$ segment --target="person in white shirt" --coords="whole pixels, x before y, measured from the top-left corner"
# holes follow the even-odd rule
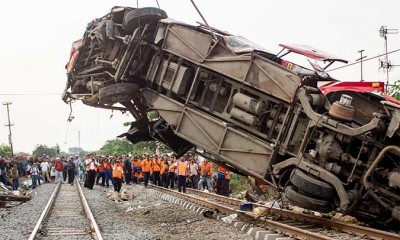
[[[88,156],[86,160],[87,165],[86,169],[87,175],[86,181],[84,185],[84,187],[89,188],[87,189],[93,190],[93,188],[95,181],[96,172],[98,164],[98,163],[94,157],[95,156]]]
[[[33,164],[30,171],[31,171],[32,181],[32,189],[35,189],[37,185],[37,182],[40,186],[40,180],[38,179],[39,177],[39,170],[37,166],[37,163],[33,163]]]
[[[192,188],[194,189],[198,189],[199,173],[199,166],[196,160],[191,156],[190,158],[189,169],[190,179],[192,184]]]
[[[48,159],[45,159],[40,165],[42,172],[43,180],[46,182],[51,182],[49,175],[49,166]]]

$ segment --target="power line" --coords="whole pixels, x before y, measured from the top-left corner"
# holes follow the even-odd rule
[[[340,69],[351,66],[357,64],[361,63],[359,62],[355,62],[350,64],[349,64],[339,67],[328,70],[325,72],[329,72]],[[362,61],[364,62],[377,58],[382,57],[380,56],[384,56],[387,54],[385,53],[383,54],[382,54],[372,57],[368,58]],[[397,49],[387,53],[388,54],[390,54],[400,51],[400,49]]]

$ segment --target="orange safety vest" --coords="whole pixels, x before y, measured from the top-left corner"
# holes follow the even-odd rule
[[[182,161],[178,162],[177,166],[178,170],[178,175],[181,176],[186,176],[187,172],[187,170],[188,166],[186,162],[180,162]]]
[[[121,166],[115,165],[113,168],[112,177],[114,178],[123,179],[123,175],[122,168]]]
[[[106,170],[105,169],[105,164],[100,164],[97,169],[99,172],[102,171]]]
[[[164,161],[161,162],[161,167],[160,174],[165,174],[166,172],[166,168],[165,170],[166,166],[166,165]]]
[[[88,163],[87,162],[86,170],[87,172],[91,170],[90,168],[92,163],[93,163],[94,167],[94,169],[92,170],[97,171],[97,167],[94,160],[92,162]]]
[[[208,162],[203,161],[201,165],[201,176],[204,176],[205,172],[206,170],[207,172],[207,176],[211,176],[212,174],[212,164]]]
[[[112,169],[113,168],[111,164],[110,163],[106,163],[105,166],[106,169]]]
[[[152,162],[150,160],[146,159],[142,161],[142,171],[145,172],[151,172],[152,164]]]
[[[172,162],[170,161],[168,162],[169,168],[168,172],[175,172],[176,164],[176,162]]]
[[[153,171],[158,172],[160,172],[161,168],[161,163],[160,159],[154,159],[152,163]]]
[[[226,174],[227,170],[223,167],[222,166],[218,166],[218,170],[217,168],[218,172],[219,172],[223,174]]]

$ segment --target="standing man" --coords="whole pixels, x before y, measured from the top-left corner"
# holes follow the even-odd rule
[[[189,167],[190,179],[192,184],[192,188],[194,189],[198,189],[199,175],[199,166],[196,160],[192,157],[190,159]]]
[[[152,170],[152,162],[148,159],[148,155],[146,153],[142,162],[142,170],[144,177],[144,186],[147,187],[149,179],[150,179],[150,175]]]
[[[4,184],[5,186],[7,181],[6,180],[5,172],[6,168],[5,161],[3,157],[0,157],[0,182]]]
[[[75,175],[78,179],[79,175],[79,157],[80,156],[76,155],[74,161],[73,161],[75,165]]]
[[[96,171],[98,163],[96,161],[93,156],[89,156],[87,159],[87,165],[86,169],[87,175],[87,186],[86,186],[88,189],[93,190],[93,188],[95,181]]]
[[[157,154],[155,154],[154,157],[152,164],[153,168],[153,184],[157,186],[161,186],[160,179],[161,164],[161,160],[159,159]]]
[[[164,156],[161,157],[161,161],[160,178],[160,186],[166,187],[167,188],[168,186],[167,181],[168,165],[168,161],[166,157]]]
[[[230,171],[227,170],[226,173],[225,177],[225,181],[224,194],[222,195],[229,197],[230,193]]]
[[[63,169],[63,181],[65,182],[67,181],[68,171],[68,162],[66,158],[62,157]]]
[[[123,167],[125,175],[125,180],[127,185],[130,185],[131,183],[130,184],[132,177],[131,178],[132,174],[132,165],[129,159],[129,157],[125,157],[124,162],[124,167]]]
[[[186,178],[188,171],[188,165],[186,161],[185,157],[182,156],[177,164],[178,174],[178,192],[181,192],[181,188],[183,187],[183,193],[186,193]]]
[[[200,171],[201,173],[201,178],[198,184],[198,186],[200,190],[204,190],[203,185],[204,181],[205,182],[207,183],[208,191],[210,192],[212,191],[212,187],[211,183],[212,179],[211,180],[212,172],[212,165],[207,158],[205,158],[201,165]]]
[[[74,162],[73,161],[73,157],[70,157],[67,163],[68,182],[71,186],[73,186],[73,182],[74,180],[76,167]]]
[[[37,163],[33,163],[32,167],[31,168],[32,184],[32,189],[35,189],[38,183],[39,186],[40,185],[39,174],[39,170],[37,166]]]
[[[137,184],[138,182],[138,177],[140,174],[141,168],[141,164],[138,160],[137,157],[133,157],[132,167],[133,171],[133,182]]]
[[[171,188],[172,190],[174,187],[175,177],[176,161],[175,163],[176,156],[174,155],[172,155],[170,159],[170,161],[168,161],[168,171],[167,182],[167,186],[169,185]]]
[[[63,163],[62,164],[61,160],[58,156],[56,159],[55,167],[54,165],[56,171],[56,175],[55,182],[61,181],[62,183],[63,175],[63,168],[64,170]]]
[[[114,164],[112,172],[113,182],[114,187],[114,191],[119,192],[121,188],[123,180],[123,169],[120,164],[120,160],[118,158]]]
[[[223,167],[222,166],[218,166],[217,171],[218,171],[217,176],[216,189],[216,193],[220,195],[225,195],[226,181],[226,174],[227,170]]]
[[[45,179],[42,179],[46,182],[52,182],[50,181],[49,172],[49,165],[48,161],[49,159],[47,158],[42,160],[44,161],[40,164],[43,178]]]
[[[112,166],[109,158],[106,158],[105,161],[105,185],[108,189],[109,185],[109,184],[110,179],[112,183],[112,176],[113,166]],[[104,184],[103,185],[104,187]]]
[[[106,171],[105,166],[106,168],[105,163],[104,164],[102,159],[101,161],[100,159],[99,164],[97,168],[97,172],[96,185],[99,185],[99,181],[101,178],[103,188],[105,185],[105,169]]]
[[[14,164],[10,171],[10,176],[9,176],[12,180],[12,185],[13,191],[18,190],[19,184],[19,178],[18,165],[16,164]]]

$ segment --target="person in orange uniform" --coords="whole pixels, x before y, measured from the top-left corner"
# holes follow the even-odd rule
[[[160,179],[161,164],[161,160],[159,159],[157,154],[155,154],[152,162],[153,178],[153,184],[159,186],[161,186]]]
[[[112,171],[113,167],[110,161],[110,159],[106,159],[104,164],[105,166],[105,185],[108,189],[109,185],[109,181],[111,180],[112,182]]]
[[[186,161],[186,158],[182,156],[177,164],[178,174],[178,192],[181,192],[181,188],[183,187],[183,193],[186,193],[186,179],[188,171],[188,165]]]
[[[102,186],[104,187],[105,185],[105,162],[104,164],[102,160],[101,161],[100,159],[99,164],[97,168],[97,172],[96,185],[99,185],[99,181],[101,177]]]
[[[167,180],[168,166],[168,162],[166,158],[167,157],[162,156],[161,159],[160,177],[160,186],[168,187]]]
[[[113,179],[114,191],[119,192],[121,188],[123,180],[123,167],[121,167],[119,158],[118,158],[114,164],[112,174]]]
[[[200,190],[204,190],[203,185],[204,181],[205,182],[207,183],[208,191],[212,192],[212,177],[212,165],[207,158],[205,158],[201,165],[200,169],[201,177],[200,182],[199,180],[198,186]]]
[[[150,176],[152,169],[152,163],[149,159],[147,154],[145,154],[144,160],[142,162],[142,170],[144,177],[144,186],[147,187],[150,177]]]
[[[133,176],[133,181],[134,183],[138,183],[138,178],[140,174],[141,170],[141,161],[140,163],[137,157],[134,157],[132,162]]]
[[[229,197],[230,193],[230,171],[227,170],[226,173],[225,177],[225,181],[224,194],[222,195]]]
[[[227,170],[223,167],[219,165],[218,164],[217,172],[218,170],[217,176],[216,189],[216,193],[220,195],[225,195],[224,192],[226,185],[226,174]]]
[[[172,190],[174,188],[175,174],[175,170],[177,165],[176,164],[175,159],[176,161],[176,156],[174,155],[172,156],[171,157],[169,162],[168,160],[168,169],[167,184],[167,188],[169,185]]]

